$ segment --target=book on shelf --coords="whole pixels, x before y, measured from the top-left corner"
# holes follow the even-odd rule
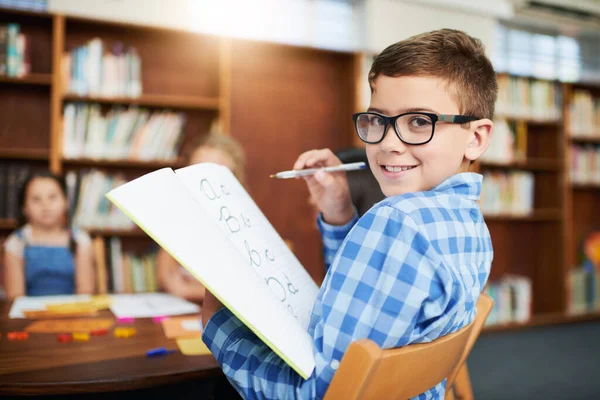
[[[62,70],[63,80],[66,84],[65,92],[81,96],[116,97],[139,97],[142,93],[141,59],[135,47],[126,47],[122,42],[115,42],[112,47],[108,46],[99,38],[94,38],[84,45],[76,48],[64,54],[62,61]]]
[[[487,151],[480,157],[480,161],[485,163],[508,164],[517,161],[524,161],[527,157],[527,125],[522,121],[509,121],[504,118],[497,118],[494,122],[494,131],[489,144]]]
[[[576,184],[596,184],[600,185],[600,145],[571,145],[570,162],[570,177],[572,182]]]
[[[484,291],[494,300],[494,305],[486,322],[487,326],[514,322],[521,323],[527,322],[531,316],[532,294],[532,285],[531,281],[528,277],[515,275],[509,275],[496,282],[488,282]]]
[[[3,161],[0,165],[0,219],[4,219],[17,220],[19,208],[18,202],[19,194],[22,186],[27,178],[30,174],[43,169],[33,165],[21,162],[15,162],[5,163]]]
[[[36,11],[47,11],[47,0],[0,0],[0,7],[6,8],[17,9],[29,10]]]
[[[600,231],[594,231],[585,236],[581,247],[580,264],[569,271],[567,280],[568,294],[567,299],[569,312],[574,313],[580,313],[591,312],[600,310]]]
[[[30,52],[28,42],[28,37],[20,31],[20,25],[16,23],[9,23],[7,24],[0,24],[0,76],[5,76],[19,78],[31,73]]]
[[[482,212],[487,215],[496,215],[500,214],[515,215],[528,215],[532,213],[534,208],[534,190],[535,178],[533,173],[522,171],[514,171],[510,172],[484,172],[480,201],[480,207]]]
[[[74,103],[67,103],[64,108],[63,117],[63,158],[68,159],[86,158],[112,160],[176,161],[179,151],[179,147],[185,122],[185,114],[167,111],[152,111],[134,106],[126,108],[122,107],[114,107],[103,116],[100,104]]]
[[[307,330],[318,287],[229,169],[213,164],[198,164],[177,170],[165,168],[152,172],[110,191],[106,196],[120,208],[143,230],[195,277],[277,354],[305,379],[311,375],[315,365],[312,339]]]
[[[562,110],[562,96],[560,88],[555,82],[505,75],[500,75],[497,77],[498,87],[498,94],[496,106],[496,113],[500,116],[545,121],[557,121],[561,118]]]
[[[91,170],[83,170],[78,173],[74,171],[67,172],[66,179],[67,191],[70,209],[73,215],[72,222],[74,226],[84,229],[116,229],[129,230],[134,228],[135,224],[123,213],[109,201],[105,198],[104,194],[114,188],[123,184],[128,180],[121,174],[116,174],[112,175],[102,171],[93,169]]]
[[[572,137],[596,137],[600,138],[600,98],[592,96],[591,92],[584,90],[573,90],[572,99],[568,108],[569,116],[568,120],[569,122],[568,131]]]

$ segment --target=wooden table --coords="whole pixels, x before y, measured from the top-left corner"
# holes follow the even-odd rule
[[[22,330],[32,321],[23,319],[9,319],[10,302],[0,302],[0,396],[5,395],[60,394],[110,392],[145,388],[179,382],[217,377],[223,375],[213,356],[186,356],[178,352],[159,357],[148,358],[146,354],[147,350],[159,347],[178,349],[175,341],[165,337],[161,324],[154,324],[151,319],[138,319],[133,325],[136,329],[136,335],[131,338],[115,338],[111,329],[108,335],[91,337],[89,342],[59,343],[55,334],[31,333],[27,341],[7,341],[6,332]],[[98,317],[114,317],[110,311],[104,311]]]

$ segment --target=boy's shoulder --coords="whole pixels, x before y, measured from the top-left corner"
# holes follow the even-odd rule
[[[463,173],[452,176],[431,190],[407,193],[389,197],[376,204],[374,207],[393,209],[398,211],[413,220],[418,224],[424,224],[440,222],[465,222],[469,220],[478,220],[480,216],[480,211],[476,201],[479,197],[481,185],[481,175],[472,173]]]

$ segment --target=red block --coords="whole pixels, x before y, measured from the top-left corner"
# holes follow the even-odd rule
[[[69,333],[65,334],[58,334],[57,336],[57,340],[62,343],[68,343],[72,341],[73,339],[72,335]]]
[[[93,330],[89,333],[93,336],[97,336],[106,335],[108,333],[108,329],[96,329],[94,330]]]

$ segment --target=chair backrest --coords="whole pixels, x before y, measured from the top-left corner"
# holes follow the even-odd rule
[[[451,388],[461,368],[466,361],[474,345],[478,338],[494,304],[493,299],[488,295],[482,292],[476,305],[476,316],[473,322],[473,329],[471,330],[471,334],[468,340],[462,356],[459,362],[452,372],[448,377],[446,388]]]
[[[430,343],[409,345],[401,348],[383,350],[375,343],[368,339],[362,339],[352,343],[348,348],[325,396],[325,400],[343,400],[400,399],[405,400],[416,396],[428,390],[448,377],[460,360],[471,334],[474,325],[473,322],[457,332],[444,336]]]

